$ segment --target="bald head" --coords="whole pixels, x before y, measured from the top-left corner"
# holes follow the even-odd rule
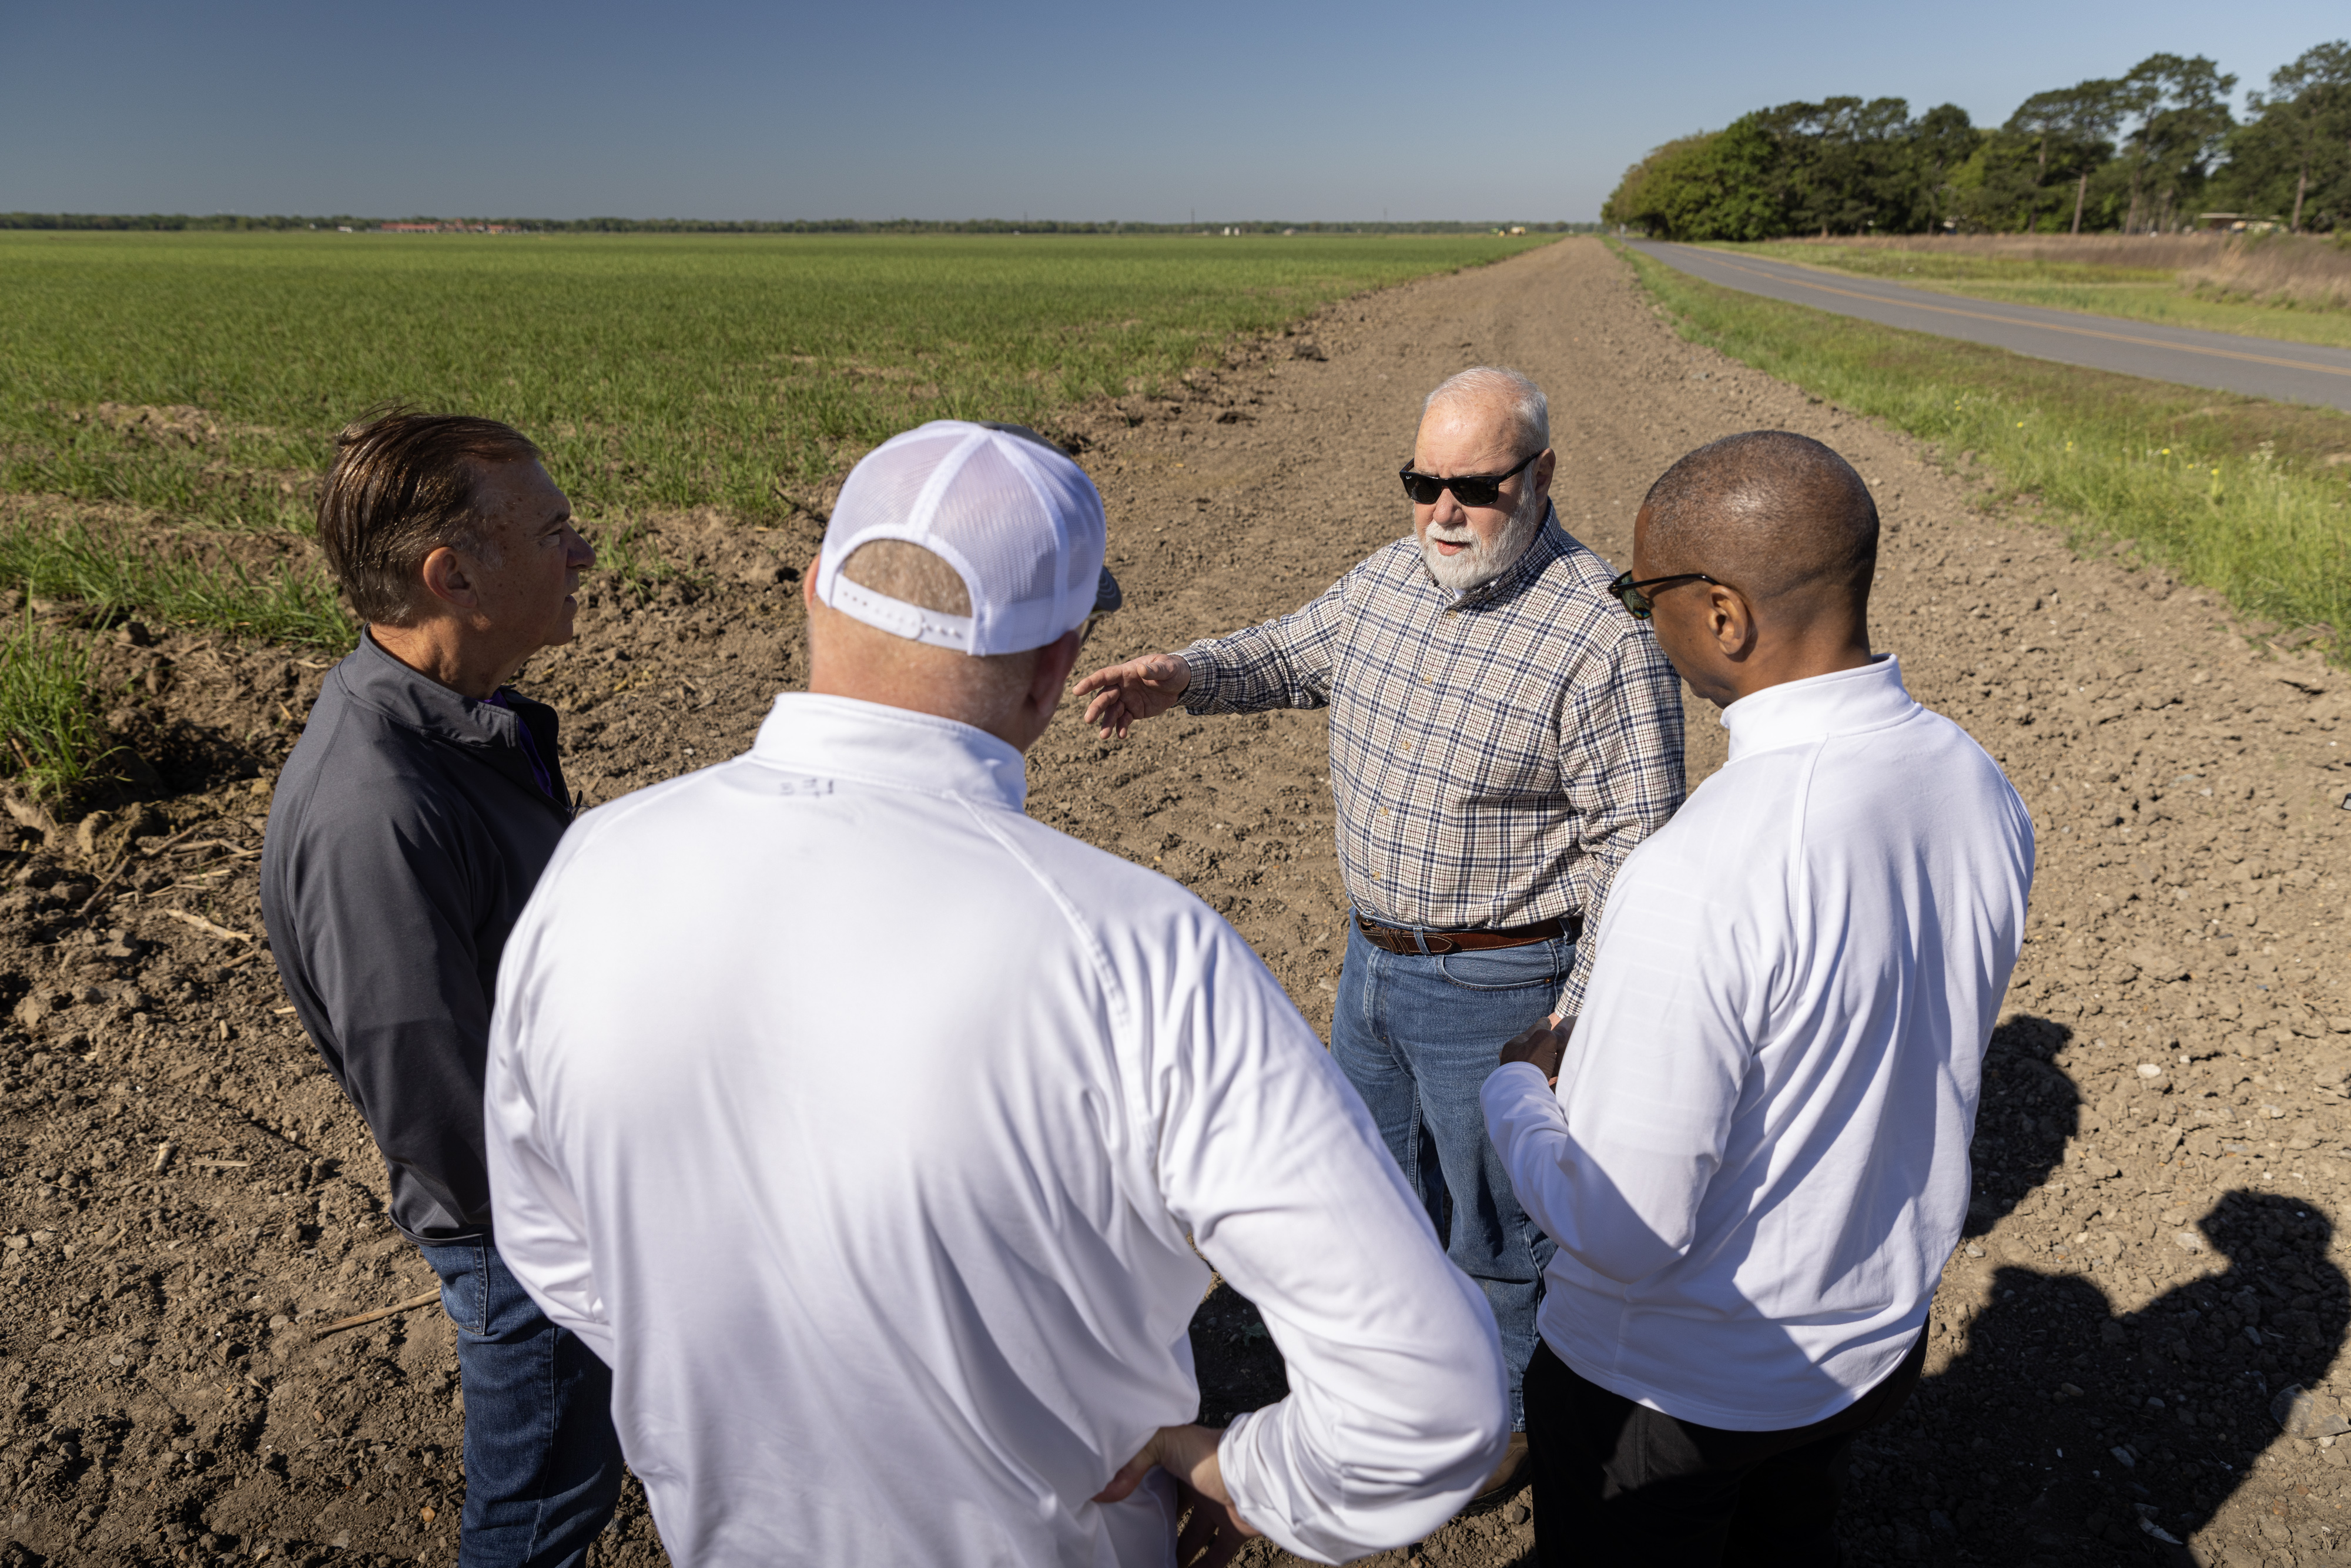
[[[1792,612],[1865,608],[1876,559],[1879,517],[1867,485],[1839,455],[1816,440],[1784,431],[1757,431],[1725,437],[1685,455],[1653,485],[1644,503],[1646,547],[1662,572],[1700,571],[1737,586],[1759,607]]]
[[[1859,666],[1869,662],[1866,601],[1876,563],[1879,519],[1868,486],[1837,454],[1816,441],[1787,432],[1761,431],[1725,437],[1684,456],[1654,484],[1636,519],[1633,578],[1650,584],[1651,627],[1659,645],[1695,692],[1722,706],[1774,685]]]
[[[1050,644],[1015,653],[973,655],[893,634],[827,605],[816,596],[817,563],[811,562],[801,585],[809,618],[810,691],[822,695],[844,695],[946,717],[987,731],[1026,751],[1053,714],[1082,637],[1074,630]],[[860,545],[841,569],[843,578],[890,598],[945,614],[969,615],[972,608],[968,588],[956,570],[933,551],[906,541],[881,539]]]
[[[1439,409],[1475,413],[1472,416],[1506,423],[1520,453],[1539,452],[1550,444],[1547,397],[1533,380],[1517,371],[1499,367],[1478,366],[1455,373],[1429,393],[1424,403],[1424,423]]]

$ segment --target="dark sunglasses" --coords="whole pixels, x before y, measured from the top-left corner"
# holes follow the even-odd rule
[[[1617,598],[1630,615],[1638,620],[1650,620],[1655,600],[1642,590],[1695,580],[1738,591],[1732,586],[1703,573],[1693,572],[1671,575],[1635,582],[1629,570],[1609,582],[1607,591]]]
[[[1434,505],[1443,492],[1450,488],[1458,503],[1466,507],[1489,507],[1499,499],[1500,486],[1531,465],[1542,453],[1539,450],[1505,473],[1489,476],[1439,476],[1418,472],[1408,465],[1398,471],[1408,497],[1416,505]]]

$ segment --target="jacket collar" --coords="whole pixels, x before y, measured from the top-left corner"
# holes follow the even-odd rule
[[[980,802],[1019,812],[1025,809],[1026,780],[1023,756],[1005,741],[965,723],[856,699],[789,692],[778,697],[749,753],[758,762],[793,773],[851,779]]]
[[[523,708],[540,709],[551,722],[554,711],[507,688],[513,709],[470,698],[415,671],[380,647],[363,628],[357,648],[333,672],[350,701],[378,712],[392,722],[465,751],[507,778],[568,820],[567,802],[550,799],[539,788],[522,742]],[[564,790],[551,746],[540,747],[560,793]],[[547,725],[547,738],[552,740],[554,726]]]
[[[1863,666],[1771,686],[1737,700],[1722,710],[1721,722],[1729,732],[1728,756],[1732,762],[1750,753],[1815,742],[1901,722],[1924,709],[1907,693],[1896,655],[1877,654]]]

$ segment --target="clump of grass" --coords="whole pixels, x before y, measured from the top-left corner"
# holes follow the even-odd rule
[[[2206,263],[2181,269],[2178,279],[2183,287],[2223,299],[2239,299],[2278,308],[2340,311],[2351,310],[2351,247],[2307,237],[2265,236],[2233,245]]]
[[[594,540],[597,558],[593,583],[642,603],[665,584],[691,580],[693,574],[670,560],[642,521],[630,521]]]
[[[24,525],[0,531],[0,586],[19,588],[29,596],[80,602],[101,622],[140,615],[214,628],[267,641],[340,652],[355,643],[357,631],[330,581],[289,565],[256,574],[235,561],[208,562],[186,547],[162,549],[106,538],[84,527]]]
[[[2351,630],[2351,475],[2320,466],[2319,455],[2351,449],[2351,416],[2201,392],[2025,359],[2001,350],[1913,333],[1722,289],[1625,251],[1647,291],[1667,309],[1681,333],[1857,412],[1878,417],[1954,453],[1970,451],[1997,473],[2008,497],[2033,497],[2066,525],[2077,546],[2128,540],[2137,556],[2221,592],[2243,613],[2298,629]]]
[[[28,609],[21,622],[0,638],[0,774],[22,779],[37,798],[55,800],[69,794],[89,780],[106,747],[105,732],[94,711],[89,651],[86,640],[45,629],[35,622]]]

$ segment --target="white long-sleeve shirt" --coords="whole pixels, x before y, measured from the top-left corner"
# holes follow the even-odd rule
[[[1914,1341],[1965,1214],[1981,1060],[2022,938],[2034,852],[2028,812],[1997,766],[1959,727],[1912,701],[1890,656],[1862,668],[1769,687],[1725,708],[1729,759],[1621,869],[1606,908],[1589,992],[1552,1092],[1531,1064],[1503,1067],[1486,1082],[1482,1108],[1522,1205],[1558,1243],[1539,1321],[1545,1343],[1585,1379],[1677,1418],[1730,1430],[1788,1430],[1836,1414],[1892,1371]]]
[[[1508,1421],[1497,1335],[1482,1296],[1448,1263],[1354,1094],[1269,972],[1233,930],[1177,884],[1027,819],[1021,756],[971,727],[844,698],[782,696],[747,755],[594,810],[568,835],[507,945],[488,1055],[486,1120],[498,1250],[538,1302],[612,1365],[616,1426],[674,1560],[695,1568],[723,1564],[1158,1564],[1174,1561],[1166,1481],[1111,1508],[1089,1500],[1156,1430],[1198,1412],[1186,1326],[1216,1269],[1260,1310],[1289,1365],[1290,1396],[1235,1421],[1219,1444],[1224,1478],[1243,1517],[1292,1552],[1332,1562],[1418,1539],[1456,1511],[1499,1456]]]

